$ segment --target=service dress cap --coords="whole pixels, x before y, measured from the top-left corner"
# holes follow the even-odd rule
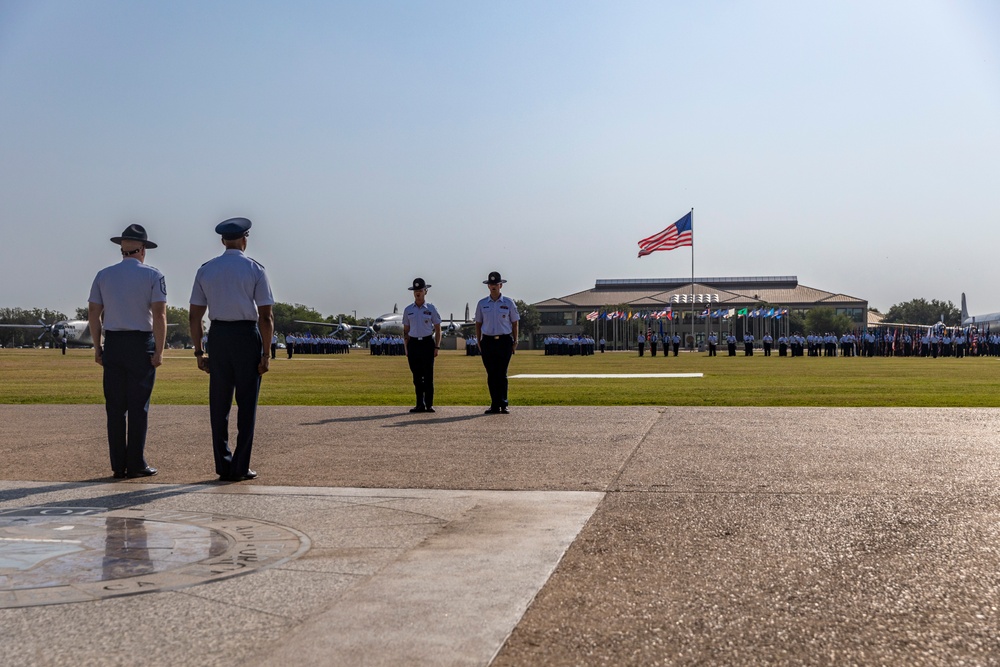
[[[508,282],[502,278],[499,272],[494,271],[489,273],[487,280],[483,281],[483,284],[491,285],[492,284],[502,284]]]
[[[157,244],[148,240],[147,233],[143,226],[136,224],[131,224],[123,231],[121,236],[110,238],[111,242],[120,245],[123,240],[132,240],[142,242],[146,248],[156,248]]]
[[[419,277],[414,279],[411,287],[407,288],[409,291],[423,290],[431,287],[431,285],[425,283],[424,279]]]
[[[246,236],[253,223],[247,218],[238,217],[228,219],[218,224],[215,229],[216,233],[221,235],[224,240],[235,240]]]

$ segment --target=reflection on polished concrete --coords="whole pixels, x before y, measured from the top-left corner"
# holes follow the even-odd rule
[[[0,607],[19,607],[81,601],[183,587],[240,574],[302,556],[309,547],[308,539],[294,530],[249,519],[200,513],[151,511],[132,508],[115,510],[100,507],[41,506],[0,510]]]

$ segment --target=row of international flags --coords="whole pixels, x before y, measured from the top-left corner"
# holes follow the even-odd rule
[[[682,312],[674,312],[670,306],[664,310],[642,311],[626,311],[622,310],[602,311],[596,310],[586,315],[587,321],[608,320],[670,320],[682,316]],[[768,308],[717,309],[717,310],[706,309],[695,315],[700,318],[727,319],[735,317],[780,319],[788,314],[788,309],[772,307]]]

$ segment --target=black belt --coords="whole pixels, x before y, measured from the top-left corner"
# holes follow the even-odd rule
[[[512,334],[502,334],[500,335],[485,335],[486,338],[495,339],[493,340],[498,340],[502,338],[510,338]]]
[[[258,322],[255,320],[241,320],[237,321],[215,320],[211,320],[211,326],[234,326],[243,327],[256,326]]]

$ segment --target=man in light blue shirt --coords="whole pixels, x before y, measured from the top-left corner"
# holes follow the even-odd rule
[[[112,471],[115,478],[153,476],[158,470],[148,465],[144,456],[149,404],[157,367],[161,365],[166,333],[166,285],[162,272],[144,263],[146,249],[157,248],[141,225],[133,224],[111,241],[121,246],[122,261],[104,269],[97,274],[91,288],[88,311],[90,332],[94,343],[95,361],[104,368],[103,386],[106,403],[108,440]]]
[[[433,405],[433,372],[434,362],[440,348],[442,320],[435,306],[425,300],[427,291],[430,286],[421,278],[415,278],[409,290],[413,292],[415,302],[405,307],[402,315],[404,348],[413,379],[416,395],[416,406],[409,411],[413,413],[428,412],[435,412]]]
[[[274,301],[264,267],[244,254],[252,221],[245,218],[232,218],[217,225],[216,229],[226,249],[223,254],[204,264],[197,272],[190,300],[189,320],[192,340],[201,341],[203,326],[202,320],[207,312],[211,321],[209,340],[211,359],[200,348],[195,350],[199,368],[210,375],[210,411],[216,472],[222,481],[241,481],[255,478],[258,474],[249,468],[255,425],[255,419],[261,376],[269,370],[269,343],[273,334],[272,306]],[[228,424],[234,393],[238,407],[236,449],[230,453]]]
[[[475,313],[476,336],[486,372],[491,401],[490,408],[486,410],[486,414],[509,414],[507,372],[510,360],[517,348],[519,314],[513,300],[501,294],[501,286],[507,281],[502,279],[499,272],[492,271],[484,283],[488,286],[489,295],[478,302]]]

